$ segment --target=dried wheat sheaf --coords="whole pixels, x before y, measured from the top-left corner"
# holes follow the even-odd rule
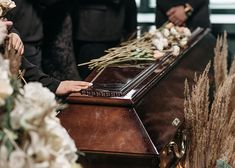
[[[235,67],[235,63],[233,63],[229,73],[227,69],[227,63],[228,47],[225,32],[224,36],[217,39],[217,44],[215,50],[214,68],[216,89],[214,93],[214,98],[210,107],[209,96],[209,83],[208,74],[210,67],[210,62],[207,66],[203,73],[197,78],[195,78],[195,83],[190,90],[187,80],[185,83],[185,100],[184,104],[185,108],[185,116],[186,126],[190,136],[188,150],[186,156],[186,168],[212,168],[216,167],[216,162],[219,158],[229,163],[233,167],[235,167],[235,113],[235,73],[234,75]]]

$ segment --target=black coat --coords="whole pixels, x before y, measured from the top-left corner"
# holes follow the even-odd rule
[[[137,20],[136,11],[137,13],[136,5],[134,0],[75,0],[74,10],[73,14],[74,24],[75,40],[86,41],[101,42],[112,41],[116,41],[120,40],[123,35],[133,33],[136,29],[137,24]]]
[[[209,10],[208,4],[209,6],[209,0],[157,0],[156,17],[156,26],[159,27],[165,23],[168,19],[167,15],[166,14],[169,9],[175,6],[182,5],[186,4],[186,3],[190,4],[193,8],[194,10],[192,14],[188,19],[186,22],[186,26],[193,29],[199,26],[200,27],[205,27],[203,28],[210,27]]]
[[[35,5],[32,1],[24,0],[14,0],[16,5],[16,8],[15,8],[9,12],[9,14],[8,19],[14,22],[14,26],[20,34],[22,40],[25,44],[25,42],[29,43],[34,42],[32,43],[39,42],[43,37],[43,31],[42,24],[39,11],[37,9],[36,11]]]
[[[37,66],[34,65],[29,62],[23,57],[22,56],[22,61],[21,68],[24,72],[25,71],[24,77],[27,82],[35,82],[35,81],[39,82],[43,84],[43,86],[48,88],[53,92],[55,93],[60,83],[60,81],[59,81],[54,78],[50,77],[39,70]]]
[[[52,5],[57,2],[62,1],[60,0],[14,0],[15,4],[16,4],[16,8],[15,8],[9,12],[8,17],[9,20],[13,21],[15,29],[20,33],[21,38],[24,43],[35,43],[40,42],[43,38],[43,32],[42,17],[42,13],[45,8]]]

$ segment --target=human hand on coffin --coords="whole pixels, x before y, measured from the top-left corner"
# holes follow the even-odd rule
[[[78,92],[83,89],[87,89],[88,87],[92,86],[92,83],[81,81],[62,81],[59,85],[56,91],[56,95],[62,96],[60,95],[66,95],[74,92]]]
[[[187,13],[185,11],[185,7],[182,5],[178,6],[173,7],[167,11],[168,20],[175,24],[175,25],[180,26],[184,25],[188,17],[187,18]]]

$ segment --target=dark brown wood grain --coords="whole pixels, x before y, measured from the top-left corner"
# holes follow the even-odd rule
[[[184,109],[183,105],[184,99],[184,82],[186,77],[192,84],[195,72],[200,73],[203,71],[206,65],[213,57],[213,51],[215,44],[215,39],[211,34],[207,34],[203,39],[187,52],[181,60],[160,80],[151,83],[151,79],[143,81],[140,89],[136,88],[126,95],[122,97],[105,98],[99,97],[81,96],[78,94],[72,94],[69,98],[69,104],[68,108],[60,113],[59,117],[62,123],[74,139],[78,148],[87,153],[87,157],[83,158],[82,161],[86,168],[90,167],[115,168],[136,167],[140,168],[159,166],[160,158],[158,152],[161,152],[168,143],[173,140],[180,125],[176,126],[172,125],[173,120],[177,117],[183,124],[184,116]],[[93,72],[88,79],[89,81],[94,77],[96,72]],[[112,77],[112,74],[109,75],[106,80]]]

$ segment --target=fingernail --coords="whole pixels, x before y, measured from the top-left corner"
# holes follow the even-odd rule
[[[93,84],[94,83],[89,83],[89,86],[92,86]]]

